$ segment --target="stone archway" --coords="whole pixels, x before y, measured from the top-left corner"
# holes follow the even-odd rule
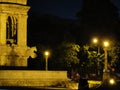
[[[6,24],[6,44],[17,44],[17,34],[18,26],[17,23],[18,25],[17,21],[18,22],[16,18],[12,16],[8,16]]]

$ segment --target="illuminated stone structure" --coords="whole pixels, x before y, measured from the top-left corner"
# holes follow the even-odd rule
[[[27,46],[27,17],[28,17],[27,13],[30,7],[26,6],[27,2],[27,0],[0,0],[0,66],[22,66],[27,66],[27,59],[29,56],[34,57],[36,54],[33,52],[36,51],[36,47],[31,47],[31,48]],[[0,70],[0,86],[20,86],[33,87],[37,87],[56,86],[61,85],[61,87],[67,87],[66,81],[67,83],[69,79],[67,77],[67,71],[49,71],[31,70]]]
[[[27,59],[30,55],[33,50],[34,52],[34,48],[27,47],[27,17],[28,17],[27,13],[30,8],[31,7],[26,6],[27,2],[27,0],[0,0],[0,66],[27,66]]]
[[[66,83],[68,83],[69,82],[67,76],[67,71],[42,71],[36,70],[38,71],[34,70],[0,70],[0,86],[21,86],[32,87],[36,88],[35,87],[39,88],[37,87],[49,87],[53,86],[56,87],[54,86],[61,87],[59,86],[64,87],[68,87]]]

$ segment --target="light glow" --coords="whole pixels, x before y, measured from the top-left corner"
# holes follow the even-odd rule
[[[44,55],[45,53],[45,56],[49,56],[49,51],[45,51]]]
[[[104,47],[108,47],[109,46],[109,42],[107,41],[104,42]]]
[[[111,85],[115,84],[115,80],[114,79],[110,79],[109,82]]]
[[[93,43],[98,43],[98,39],[96,38],[94,38],[93,41]]]

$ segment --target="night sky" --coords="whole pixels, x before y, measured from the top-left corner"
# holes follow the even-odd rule
[[[56,16],[64,18],[72,19],[76,19],[76,18],[75,14],[79,11],[81,10],[82,6],[82,0],[28,0],[28,5],[31,6],[30,12],[33,13],[40,15],[46,14],[50,14]],[[114,3],[118,8],[120,13],[120,0],[111,0],[115,2]]]
[[[79,25],[79,26],[76,26],[76,22],[78,19],[78,17],[76,17],[76,14],[82,10],[83,0],[27,0],[27,5],[31,7],[29,11],[28,32],[28,43],[30,40],[30,43],[45,43],[50,44],[52,42],[54,44],[63,40],[63,39],[66,34],[70,34],[75,38],[80,39],[85,41],[80,41],[83,42],[87,42],[87,40],[91,37],[87,36],[91,33],[89,32],[93,32],[89,30],[91,29],[86,29],[90,31],[88,31],[83,30],[83,32],[80,28],[80,24],[77,21],[77,25]],[[120,17],[120,0],[112,0],[117,7],[118,9],[119,15]],[[107,33],[111,30],[107,29],[109,30],[105,29],[107,30],[106,33]],[[102,31],[97,29],[97,31],[98,31],[101,32]],[[49,38],[45,37],[48,36],[49,36]],[[48,15],[47,17],[44,15]],[[93,33],[91,36],[94,35]],[[96,33],[100,34],[98,32]],[[86,37],[84,36],[87,35]],[[77,40],[79,41],[81,40]]]
[[[82,4],[82,0],[28,0],[28,5],[32,6],[31,7],[30,12],[42,15],[43,14],[50,14],[56,16],[58,16],[62,18],[66,18],[70,19],[68,18],[74,19],[76,18],[75,15],[81,8]]]

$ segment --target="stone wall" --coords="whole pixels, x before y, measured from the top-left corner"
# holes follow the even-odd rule
[[[20,86],[39,87],[49,86],[58,87],[56,86],[60,87],[64,87],[68,86],[65,84],[67,83],[69,79],[67,77],[67,72],[65,71],[47,71],[31,70],[0,70],[0,86]]]

